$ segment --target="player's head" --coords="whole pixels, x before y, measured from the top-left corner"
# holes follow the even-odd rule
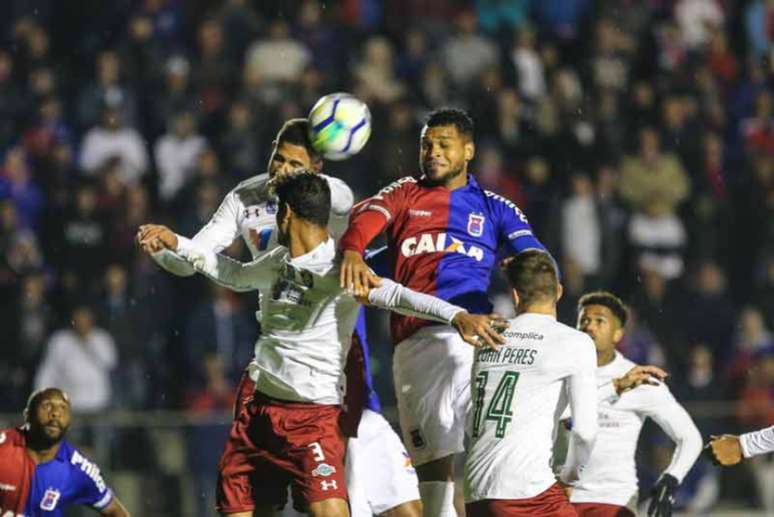
[[[551,256],[546,252],[532,248],[519,253],[506,261],[503,268],[506,277],[512,290],[514,302],[521,313],[538,306],[549,307],[555,306],[562,294],[562,288],[559,282],[556,266]]]
[[[292,174],[278,176],[272,180],[272,187],[278,198],[278,209],[276,217],[278,230],[278,243],[288,247],[293,236],[293,229],[312,226],[326,231],[330,213],[330,189],[327,181],[321,176],[308,171],[303,171]]]
[[[474,125],[472,120],[468,114],[462,110],[451,108],[443,108],[433,112],[429,115],[421,132],[420,139],[420,167],[427,180],[432,184],[441,185],[446,185],[460,176],[467,173],[468,162],[473,159],[475,152],[475,146],[473,142]]]
[[[578,313],[577,328],[586,333],[592,338],[599,353],[611,353],[623,337],[628,314],[627,308],[619,298],[610,292],[602,291],[596,291],[583,295],[578,302]]]
[[[296,170],[303,169],[313,172],[319,172],[322,166],[322,157],[314,151],[309,135],[309,121],[304,118],[294,118],[285,122],[273,142],[271,155],[268,170],[270,177],[287,173]]]
[[[24,413],[24,417],[32,440],[36,443],[46,448],[54,445],[63,439],[69,428],[71,419],[70,402],[66,393],[57,388],[50,387],[35,391],[29,397]]]

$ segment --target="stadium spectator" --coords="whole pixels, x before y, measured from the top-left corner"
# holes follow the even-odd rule
[[[191,178],[193,169],[199,155],[207,145],[206,139],[201,135],[197,133],[197,123],[194,113],[187,111],[182,111],[172,117],[168,125],[168,132],[157,141],[155,147],[155,160],[159,178],[159,197],[166,202],[173,200],[180,191]]]
[[[117,351],[113,339],[107,331],[95,326],[95,314],[88,304],[77,304],[72,311],[72,329],[60,329],[53,334],[46,346],[45,354],[35,379],[36,390],[48,386],[59,386],[70,394],[71,407],[74,414],[95,414],[107,409],[112,405],[111,372],[117,365]]]

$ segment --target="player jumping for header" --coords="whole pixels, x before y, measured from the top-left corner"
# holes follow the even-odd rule
[[[291,486],[297,506],[315,515],[335,516],[348,515],[344,482],[344,441],[338,426],[344,381],[344,364],[359,308],[356,299],[339,285],[339,262],[334,243],[326,228],[330,211],[330,192],[327,181],[318,175],[301,173],[276,178],[278,243],[283,245],[248,264],[239,263],[176,235],[167,229],[157,233],[161,243],[187,260],[199,271],[224,286],[241,291],[259,289],[262,293],[262,332],[251,367],[251,376],[256,382],[256,394],[242,409],[230,434],[221,475],[243,481],[230,486],[250,485],[255,503],[240,513],[233,507],[228,513],[244,516],[269,515],[284,504],[286,486]],[[477,316],[434,297],[414,292],[394,282],[385,279],[361,298],[377,306],[453,325],[464,340],[472,344],[493,346],[502,341],[495,329],[497,319],[486,316]]]
[[[441,109],[431,113],[420,135],[420,154],[421,178],[405,177],[381,190],[378,194],[355,206],[348,229],[342,237],[341,246],[345,251],[341,274],[341,286],[356,290],[373,284],[373,276],[362,256],[366,247],[378,235],[386,230],[393,269],[391,278],[417,291],[430,294],[464,307],[472,313],[489,314],[492,306],[486,294],[498,250],[504,246],[512,253],[545,248],[533,234],[525,216],[512,202],[479,186],[467,167],[475,153],[473,122],[465,112],[455,109]],[[400,423],[405,443],[417,468],[425,514],[433,517],[455,515],[453,504],[454,488],[453,455],[463,451],[464,421],[470,402],[470,372],[474,352],[452,330],[412,317],[394,314],[391,323],[392,338],[396,345],[393,368]]]

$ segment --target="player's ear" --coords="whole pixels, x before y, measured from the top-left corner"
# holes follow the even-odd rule
[[[512,298],[514,305],[515,308],[518,308],[520,302],[520,298],[516,289],[512,289],[511,292]]]
[[[612,337],[613,341],[613,344],[616,345],[622,340],[624,335],[624,329],[620,327],[615,330],[615,331]]]
[[[323,161],[322,157],[315,155],[314,154],[311,158],[311,164],[310,168],[312,172],[319,173],[322,171],[323,167]]]
[[[556,300],[557,302],[562,298],[563,294],[563,285],[560,283],[558,283],[557,286]]]
[[[475,154],[475,145],[472,140],[470,140],[464,143],[464,156],[466,161],[470,161],[474,158]]]

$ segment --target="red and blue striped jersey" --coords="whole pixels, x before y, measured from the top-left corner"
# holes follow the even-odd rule
[[[525,216],[515,204],[503,197],[481,188],[472,175],[468,175],[468,185],[453,191],[443,187],[425,185],[421,179],[405,177],[387,186],[374,196],[354,206],[349,228],[340,241],[341,248],[363,253],[366,247],[377,235],[386,230],[393,279],[414,290],[430,294],[465,308],[472,313],[489,313],[492,307],[487,295],[491,273],[501,246],[515,253],[532,248],[546,250],[534,234]],[[435,323],[392,313],[391,326],[393,341],[397,344],[422,327]]]
[[[23,429],[5,429],[0,431],[0,516],[23,517],[55,517],[63,515],[63,509],[69,506],[78,504],[90,506],[97,510],[101,510],[109,505],[113,499],[112,491],[105,483],[96,464],[85,457],[66,440],[62,441],[56,456],[48,462],[36,464],[26,449],[26,435]]]

